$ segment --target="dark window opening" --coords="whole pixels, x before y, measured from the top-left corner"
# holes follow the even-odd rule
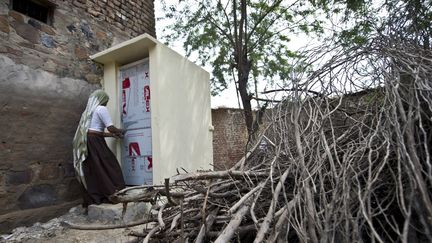
[[[54,6],[52,3],[42,0],[11,0],[11,8],[16,11],[35,19],[48,24],[52,24],[52,18],[53,14]]]

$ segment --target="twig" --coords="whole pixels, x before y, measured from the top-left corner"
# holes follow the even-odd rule
[[[143,243],[149,243],[149,242],[151,238],[155,233],[163,228],[164,227],[158,226],[156,227],[155,227],[149,232],[145,238],[144,237]]]
[[[144,219],[142,220],[136,221],[121,225],[80,225],[71,223],[66,221],[62,221],[61,224],[63,227],[72,228],[70,229],[89,230],[106,230],[111,229],[124,228],[131,227],[144,224],[153,222],[157,222],[157,220],[153,219]]]
[[[215,241],[215,243],[224,243],[229,242],[234,235],[238,228],[244,216],[247,212],[250,206],[246,203],[238,210],[232,219],[229,223],[224,229],[219,236]]]
[[[201,227],[199,232],[195,240],[195,243],[201,243],[203,242],[206,235],[210,230],[216,218],[216,214],[218,213],[219,209],[220,208],[215,208],[214,210],[210,212],[210,213],[207,217],[204,223]]]
[[[268,175],[268,173],[266,172],[244,171],[234,171],[228,170],[230,171],[217,171],[207,172],[193,173],[183,174],[177,175],[171,178],[172,180],[177,182],[181,181],[196,180],[219,179],[232,178],[242,178],[246,176],[249,177],[264,177]]]
[[[163,215],[163,211],[167,205],[168,204],[163,204],[159,210],[158,213],[157,221],[158,219],[159,227],[160,229],[164,229],[165,227],[165,223],[164,223],[162,215]]]
[[[262,182],[257,186],[253,189],[251,190],[246,194],[231,207],[227,212],[228,214],[232,214],[235,213],[238,208],[248,200],[250,196],[251,196],[257,191],[264,187],[267,181],[267,180],[263,182]]]

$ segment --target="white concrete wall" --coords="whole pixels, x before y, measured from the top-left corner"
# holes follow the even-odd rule
[[[213,157],[212,142],[210,98],[209,73],[164,45],[160,43],[150,49],[151,100],[153,141],[153,180],[155,184],[163,183],[164,179],[177,174],[176,169],[182,167],[190,172],[202,169],[212,169]]]

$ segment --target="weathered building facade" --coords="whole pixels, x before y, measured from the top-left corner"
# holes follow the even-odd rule
[[[72,138],[89,94],[100,86],[102,75],[101,67],[89,60],[89,56],[135,36],[145,33],[155,36],[154,0],[0,0],[0,231],[5,232],[11,228],[24,223],[29,223],[51,217],[79,198],[80,188],[74,177],[72,161]]]

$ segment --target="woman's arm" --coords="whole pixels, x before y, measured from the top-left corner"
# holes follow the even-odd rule
[[[121,129],[118,128],[113,125],[111,118],[107,109],[105,106],[100,106],[97,113],[100,119],[109,132],[110,133],[104,133],[103,135],[106,137],[118,137],[122,138],[124,133],[125,133],[125,130]]]
[[[108,127],[107,126],[107,130],[113,135],[111,136],[117,136],[122,137],[124,135],[125,131],[126,130],[120,129],[112,125]]]

